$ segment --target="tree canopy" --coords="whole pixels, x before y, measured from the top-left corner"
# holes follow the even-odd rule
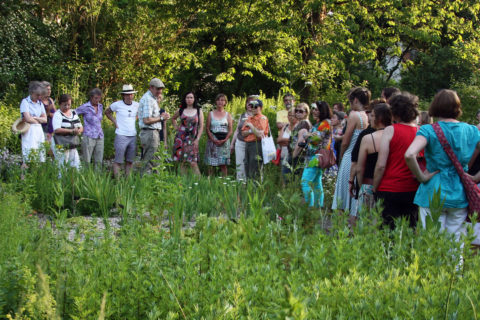
[[[49,80],[67,89],[73,86],[85,91],[96,85],[108,92],[126,82],[145,88],[150,77],[157,76],[163,79],[172,94],[194,89],[207,100],[220,91],[230,94],[264,92],[273,96],[280,90],[300,92],[305,100],[311,99],[332,89],[337,90],[366,81],[376,94],[385,85],[395,83],[423,97],[430,97],[440,88],[450,87],[457,82],[468,82],[479,67],[480,37],[479,19],[480,3],[474,0],[412,0],[360,1],[324,0],[252,0],[248,1],[232,0],[71,0],[35,0],[25,1],[5,0],[0,5],[0,18],[4,30],[0,33],[1,81],[0,95],[4,95],[14,85],[22,90],[30,80]]]

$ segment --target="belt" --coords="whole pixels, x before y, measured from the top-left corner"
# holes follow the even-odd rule
[[[141,128],[141,130],[145,130],[156,131],[160,131],[161,129],[147,128]]]

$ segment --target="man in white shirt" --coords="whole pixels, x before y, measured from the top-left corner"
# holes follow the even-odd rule
[[[139,104],[138,102],[133,101],[134,94],[138,91],[134,91],[132,85],[123,85],[123,89],[121,93],[123,99],[113,103],[105,110],[105,114],[112,122],[117,127],[115,131],[116,135],[114,143],[115,153],[115,157],[113,165],[113,172],[115,177],[118,177],[122,165],[125,161],[125,173],[127,176],[130,172],[136,155],[136,121]],[[112,116],[115,112],[116,117]]]

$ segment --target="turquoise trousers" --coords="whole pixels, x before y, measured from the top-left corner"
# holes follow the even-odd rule
[[[301,180],[301,185],[304,196],[306,202],[310,207],[314,207],[318,208],[323,207],[324,203],[324,195],[322,183],[322,179],[323,169],[316,167],[306,167],[303,172]]]

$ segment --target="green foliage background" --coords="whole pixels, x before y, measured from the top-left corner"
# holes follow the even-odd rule
[[[479,20],[480,4],[475,0],[433,1],[416,0],[412,1],[390,0],[386,1],[290,0],[245,1],[238,0],[204,1],[178,0],[161,1],[139,0],[81,0],[67,1],[45,0],[24,1],[7,0],[0,2],[0,22],[4,27],[0,36],[0,99],[13,90],[19,96],[24,95],[28,81],[38,79],[53,81],[56,94],[76,89],[84,95],[90,87],[98,86],[114,98],[122,83],[132,83],[141,91],[145,90],[149,79],[156,75],[164,80],[170,94],[181,94],[188,90],[196,90],[204,101],[210,100],[219,92],[240,95],[263,92],[268,96],[276,95],[281,90],[300,92],[302,99],[311,101],[331,90],[348,87],[366,80],[375,95],[379,95],[381,88],[400,80],[402,87],[428,99],[440,88],[450,87],[457,82],[468,82],[479,67]],[[312,86],[305,87],[305,82],[311,82]]]

